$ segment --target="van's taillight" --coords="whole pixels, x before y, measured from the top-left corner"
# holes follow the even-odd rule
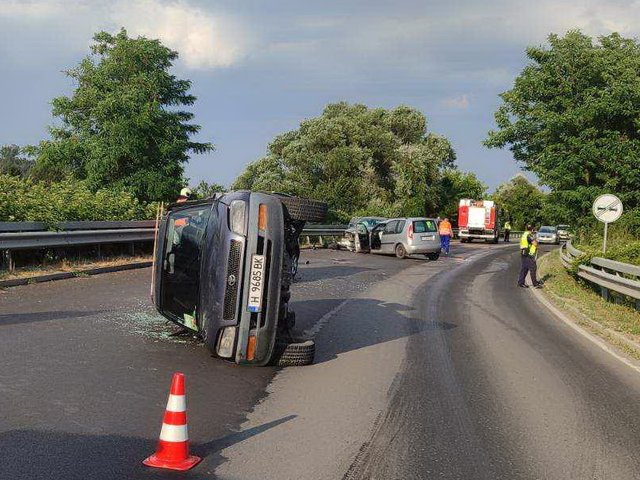
[[[408,239],[413,239],[413,225],[411,222],[408,228],[407,233]]]

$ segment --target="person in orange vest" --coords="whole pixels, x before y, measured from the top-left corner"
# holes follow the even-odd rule
[[[441,249],[447,257],[450,252],[450,241],[453,235],[452,225],[446,217],[439,225],[439,233],[441,241]]]

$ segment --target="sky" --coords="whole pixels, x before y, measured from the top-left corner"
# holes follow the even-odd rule
[[[185,170],[193,186],[201,180],[229,185],[248,163],[263,156],[272,137],[296,128],[303,119],[320,115],[325,104],[340,101],[389,108],[402,104],[413,106],[426,114],[429,131],[444,135],[452,142],[460,169],[473,172],[492,189],[521,171],[508,150],[487,149],[481,145],[488,131],[494,127],[493,114],[500,103],[498,95],[509,88],[526,63],[525,47],[544,44],[548,35],[578,28],[591,36],[616,32],[636,38],[640,22],[640,1],[562,0],[513,1],[505,0],[420,1],[416,0],[207,0],[0,0],[0,144],[32,145],[48,137],[47,128],[53,121],[50,102],[55,96],[72,93],[73,83],[61,72],[78,64],[88,53],[93,33],[104,30],[115,33],[124,26],[130,35],[157,38],[180,54],[173,73],[193,82],[192,92],[199,98],[192,109],[202,129],[196,140],[213,142],[217,149],[211,154],[193,156]]]

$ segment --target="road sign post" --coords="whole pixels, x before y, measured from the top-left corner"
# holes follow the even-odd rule
[[[597,197],[593,204],[593,213],[596,219],[604,223],[603,255],[605,252],[606,254],[608,230],[608,224],[614,222],[619,219],[623,212],[623,205],[621,201],[617,196],[610,194],[604,194]]]

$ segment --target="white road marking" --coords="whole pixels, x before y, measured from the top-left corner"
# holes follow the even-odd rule
[[[542,293],[534,289],[532,289],[534,296],[557,317],[574,330],[589,340],[603,350],[611,355],[618,360],[631,368],[640,374],[640,367],[627,358],[621,355],[603,340],[589,332],[574,322],[555,306],[550,303],[547,299],[543,297]]]
[[[303,332],[303,337],[307,339],[313,339],[320,331],[329,320],[333,316],[341,310],[351,299],[346,299],[339,304],[320,318],[312,327],[308,329]]]

